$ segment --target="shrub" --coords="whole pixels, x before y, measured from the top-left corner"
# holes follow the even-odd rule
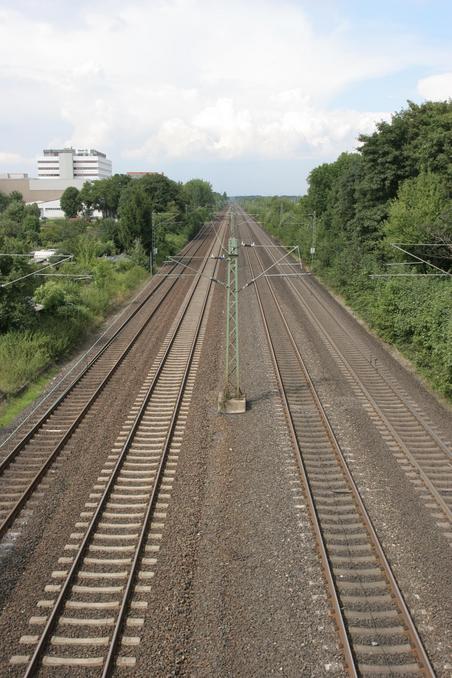
[[[12,393],[33,378],[48,364],[51,358],[48,337],[44,332],[32,331],[11,331],[0,336],[0,391],[7,394]]]

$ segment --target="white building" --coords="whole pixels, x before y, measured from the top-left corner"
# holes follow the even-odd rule
[[[0,174],[0,191],[9,194],[13,191],[19,191],[27,204],[37,203],[40,209],[41,217],[50,218],[60,218],[65,217],[60,205],[60,198],[67,187],[76,187],[79,191],[85,182],[112,177],[112,164],[105,154],[94,149],[78,150],[70,148],[62,149],[45,149],[42,156],[38,158],[38,178],[29,178],[28,174],[18,173],[10,173]],[[100,213],[95,212],[92,216],[101,216]]]
[[[65,216],[64,212],[61,207],[60,200],[56,199],[57,200],[41,201],[36,202],[40,211],[40,218],[53,219],[64,218]],[[98,210],[91,210],[91,216],[97,218],[101,218],[103,213]]]
[[[105,154],[93,149],[88,149],[76,150],[72,148],[65,148],[63,149],[45,149],[42,156],[38,160],[38,175],[39,179],[60,179],[64,180],[81,179],[85,181],[89,181],[111,177],[112,173],[112,164]]]
[[[38,201],[37,204],[40,211],[40,218],[63,218],[65,216],[60,204],[60,200]]]

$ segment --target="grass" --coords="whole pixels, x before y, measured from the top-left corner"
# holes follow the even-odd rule
[[[7,395],[12,394],[25,384],[31,381],[49,364],[51,357],[49,350],[49,339],[43,331],[29,331],[11,331],[0,336],[0,391]]]
[[[73,282],[61,282],[51,281],[39,288],[36,294],[40,293],[39,300],[45,307],[35,319],[35,325],[32,329],[24,330],[13,329],[0,335],[0,393],[12,398],[25,385],[33,383],[42,372],[53,363],[67,357],[114,309],[121,305],[144,280],[149,275],[143,268],[128,264],[127,268],[116,266],[109,262],[101,261],[94,268],[95,280],[87,285],[80,285]]]
[[[5,400],[0,406],[0,427],[8,426],[16,417],[38,397],[42,394],[48,384],[58,371],[58,367],[53,367],[48,370],[26,388],[20,395],[11,397]]]
[[[46,284],[44,297],[50,305],[48,309],[40,313],[34,329],[22,330],[12,330],[0,335],[0,391],[6,398],[0,405],[0,427],[6,426],[42,392],[55,372],[56,368],[51,367],[55,362],[59,362],[71,355],[100,323],[115,309],[131,296],[132,292],[147,278],[148,274],[143,268],[130,264],[117,266],[109,262],[100,261],[94,268],[95,279],[88,285],[80,286],[65,282],[51,283]]]

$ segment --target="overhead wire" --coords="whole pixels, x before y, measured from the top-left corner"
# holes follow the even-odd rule
[[[73,255],[67,255],[59,261],[47,264],[47,265],[35,271],[30,272],[13,280],[4,283],[0,283],[0,288],[4,288],[27,278],[38,274],[42,271],[47,269],[52,266],[56,266],[60,264],[73,258]]]

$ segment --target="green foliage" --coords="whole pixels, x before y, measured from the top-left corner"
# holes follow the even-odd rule
[[[407,108],[395,114],[390,122],[380,122],[372,135],[361,135],[362,146],[360,150],[364,161],[365,180],[362,186],[362,199],[372,204],[385,203],[396,196],[400,183],[404,180],[415,176],[421,171],[439,173],[450,181],[452,177],[452,102],[429,102],[419,105],[409,102]]]
[[[129,249],[132,245],[136,238],[139,238],[147,251],[149,251],[151,242],[153,204],[150,197],[146,191],[141,179],[131,182],[122,192],[118,210],[119,220],[118,238],[121,245],[124,249]]]
[[[61,197],[60,202],[61,207],[65,214],[66,218],[75,218],[78,214],[81,209],[82,205],[79,190],[75,187],[69,186],[63,193]]]
[[[127,184],[121,194],[118,211],[119,221],[114,224],[109,223],[107,227],[114,240],[120,248],[130,252],[136,240],[140,240],[147,256],[151,249],[152,231],[154,227],[154,240],[158,253],[157,260],[161,261],[169,254],[174,253],[175,242],[184,242],[195,235],[201,225],[211,217],[213,207],[224,203],[223,197],[213,192],[209,183],[196,178],[182,186],[160,174],[150,174]],[[175,235],[182,235],[174,239]]]
[[[404,181],[401,185],[396,198],[389,204],[388,219],[384,225],[384,232],[389,241],[396,242],[441,242],[447,239],[452,242],[452,221],[450,217],[452,202],[449,198],[445,180],[442,176],[428,172],[421,172],[418,176]]]
[[[201,207],[212,207],[215,203],[215,197],[210,183],[200,179],[193,179],[184,184],[183,189],[183,195],[187,205],[194,209]]]
[[[33,214],[32,212],[26,211],[22,222],[22,226],[24,231],[30,234],[38,235],[40,231],[40,224],[39,215]]]
[[[34,311],[31,301],[31,296],[37,281],[30,276],[16,283],[0,288],[0,332],[5,332],[11,329],[26,328],[32,326],[34,319]],[[22,277],[28,275],[34,268],[27,258],[23,257],[10,257],[2,256],[0,259],[0,277],[2,284],[4,284]],[[14,248],[8,249],[8,243],[4,243],[3,251],[17,251]]]
[[[116,174],[111,177],[93,182],[89,182],[85,183],[80,193],[80,199],[84,206],[84,210],[89,213],[93,210],[101,211],[104,218],[116,218],[118,210],[121,194],[125,187],[131,182],[131,178],[126,175]]]
[[[242,201],[246,209],[257,215],[268,230],[286,244],[299,244],[304,259],[308,261],[315,222],[316,252],[312,262],[314,270],[343,297],[386,340],[394,344],[410,358],[438,391],[452,398],[452,283],[450,279],[425,277],[370,279],[369,274],[390,270],[394,272],[421,273],[433,270],[425,266],[386,267],[387,263],[407,260],[407,255],[399,254],[390,246],[391,242],[432,243],[436,246],[413,250],[441,269],[452,270],[452,101],[416,105],[409,102],[407,109],[394,115],[391,121],[378,123],[375,134],[361,137],[362,145],[358,153],[343,153],[335,162],[318,166],[310,173],[308,193],[296,202],[281,198],[260,198]]]
[[[378,285],[378,293],[368,311],[370,321],[384,339],[396,345],[414,361],[431,383],[448,397],[452,397],[452,312],[452,297],[449,281],[431,281],[427,279],[418,278],[413,280],[389,280]]]
[[[110,217],[106,217],[99,222],[98,227],[98,234],[101,240],[114,243],[115,247],[121,249],[121,244],[119,236],[119,223],[117,219]]]
[[[0,191],[0,213],[7,207],[9,200],[9,196]]]
[[[47,221],[41,225],[41,241],[43,245],[51,248],[55,248],[65,253],[71,254],[75,254],[78,244],[80,236],[86,233],[89,227],[89,222],[81,219],[75,220],[69,220],[60,219],[52,221]]]
[[[82,269],[88,271],[92,266],[96,260],[102,253],[103,247],[101,241],[92,234],[88,233],[83,233],[77,237],[71,250],[75,255],[77,262]]]
[[[0,195],[0,247],[2,252],[27,254],[39,246],[55,249],[60,253],[73,254],[72,260],[46,272],[57,272],[63,276],[46,278],[31,276],[0,290],[0,392],[11,394],[38,374],[45,366],[72,351],[94,327],[118,304],[122,303],[138,285],[146,279],[153,224],[159,261],[181,248],[211,216],[213,203],[217,207],[224,203],[224,197],[213,193],[209,183],[195,179],[185,193],[181,185],[160,174],[152,174],[133,181],[128,176],[118,175],[96,182],[86,182],[80,192],[74,187],[66,189],[60,201],[67,218],[40,222],[38,205],[25,206],[20,194]],[[26,257],[0,257],[0,282],[14,281],[39,267]],[[124,257],[116,261],[108,261],[103,256],[124,252]],[[93,210],[100,210],[104,216],[101,220],[92,219]],[[77,274],[90,275],[89,279],[79,280],[69,277]]]
[[[65,355],[76,347],[97,324],[119,303],[123,303],[133,289],[144,280],[147,275],[145,269],[128,260],[117,264],[104,260],[98,260],[92,267],[93,281],[85,283],[68,279],[50,279],[37,287],[34,292],[34,301],[43,306],[42,310],[36,313],[31,303],[31,298],[27,298],[26,314],[18,314],[17,323],[9,316],[4,326],[17,327],[0,335],[0,391],[7,394],[13,393],[20,387],[32,379],[51,362]],[[78,265],[71,269],[71,264],[67,264],[62,270],[75,272]],[[0,303],[0,320],[4,320],[1,314],[2,305]]]
[[[0,407],[0,427],[6,427],[27,407],[38,397],[40,396],[50,381],[55,375],[57,371],[55,367],[44,371],[46,372],[36,379],[33,378],[31,385],[26,388],[17,396],[8,398]]]
[[[135,264],[144,268],[148,266],[148,258],[145,251],[144,247],[140,239],[136,238],[131,247],[128,253],[132,262]]]
[[[87,317],[89,314],[88,309],[81,304],[80,289],[80,284],[73,282],[63,282],[56,280],[50,280],[37,288],[34,294],[35,301],[43,306],[43,312],[67,318],[76,316],[78,317],[82,316]]]
[[[95,192],[95,182],[86,181],[83,185],[80,191],[79,196],[81,205],[81,209],[82,213],[85,218],[91,218],[92,212],[94,208],[94,204],[96,199]]]
[[[9,198],[9,202],[15,201],[19,202],[23,202],[23,196],[21,192],[15,190],[11,192],[8,197]]]
[[[16,239],[19,250],[24,244],[28,248],[39,245],[40,241],[40,213],[37,204],[27,205],[24,204],[21,194],[17,192],[12,192],[9,196],[0,195],[0,237]]]
[[[50,361],[49,338],[44,332],[34,331],[12,331],[0,336],[0,390],[4,393],[12,393],[38,374]]]
[[[2,214],[2,219],[9,220],[20,224],[22,220],[25,215],[25,204],[20,200],[10,200],[8,205],[5,209]]]

